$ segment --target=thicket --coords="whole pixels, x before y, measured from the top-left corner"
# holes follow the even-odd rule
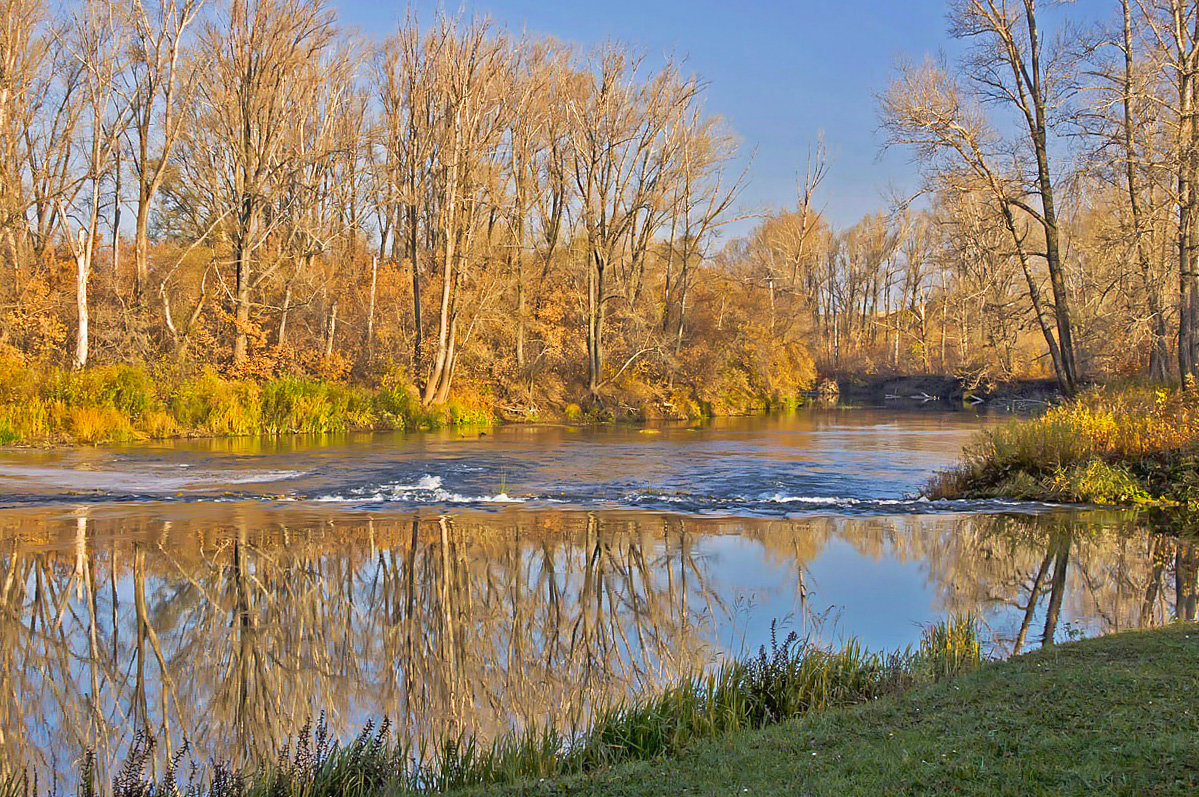
[[[982,432],[964,451],[960,465],[934,478],[925,491],[932,498],[997,497],[1111,505],[1188,504],[1199,502],[1199,391],[1156,387],[1122,386],[1089,389],[1067,403],[1052,407],[1043,416],[1013,420]]]
[[[954,676],[977,666],[981,658],[973,618],[957,617],[927,628],[918,647],[889,654],[868,652],[852,641],[839,650],[818,647],[791,634],[781,641],[773,636],[757,655],[681,681],[660,694],[599,712],[591,727],[575,735],[536,727],[485,744],[469,738],[446,741],[429,751],[392,739],[389,722],[369,723],[355,739],[343,744],[332,737],[323,719],[306,725],[292,746],[281,751],[277,759],[244,771],[218,761],[206,775],[193,768],[185,781],[181,771],[187,750],[180,750],[160,780],[144,774],[154,754],[154,740],[141,734],[112,782],[115,797],[148,797],[184,794],[190,797],[251,797],[258,795],[318,797],[323,794],[349,797],[436,792],[585,773],[616,764],[675,754],[700,740],[763,727],[815,711],[870,701],[882,696]],[[26,795],[31,785],[24,773],[0,774],[0,797]],[[81,774],[80,794],[96,794],[95,760],[88,758]]]

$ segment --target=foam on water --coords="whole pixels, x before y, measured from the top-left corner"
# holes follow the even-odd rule
[[[0,475],[0,492],[15,487],[21,490],[69,487],[73,491],[102,491],[114,495],[127,494],[148,495],[186,491],[204,491],[225,490],[232,486],[275,483],[295,480],[307,475],[307,471],[282,469],[250,470],[219,470],[197,469],[186,463],[166,465],[142,464],[127,468],[118,463],[99,467],[71,467],[5,466]]]
[[[504,492],[493,495],[470,496],[444,488],[442,477],[426,473],[414,482],[395,482],[354,488],[342,493],[314,498],[315,501],[338,503],[399,503],[411,505],[497,503],[523,503],[528,499],[513,497]]]

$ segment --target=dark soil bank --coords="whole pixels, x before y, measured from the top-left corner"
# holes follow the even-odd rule
[[[837,379],[841,400],[856,403],[926,403],[930,402],[955,403],[1023,403],[1046,404],[1059,398],[1061,394],[1054,379],[1020,380],[998,383],[985,381],[973,384],[959,377],[932,375],[908,375],[902,376],[841,377]]]

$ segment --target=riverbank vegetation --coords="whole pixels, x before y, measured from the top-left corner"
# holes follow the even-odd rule
[[[263,380],[230,378],[209,367],[189,374],[169,367],[154,369],[130,365],[99,366],[78,370],[0,361],[0,445],[66,442],[89,444],[118,443],[183,436],[273,435],[297,433],[320,434],[379,429],[435,429],[447,425],[491,423],[493,410],[485,397],[460,395],[443,405],[425,408],[403,378],[384,379],[372,387],[310,377],[282,375]]]
[[[1016,419],[984,431],[964,451],[961,465],[934,478],[924,492],[931,498],[1007,497],[1034,500],[1111,505],[1177,504],[1191,506],[1199,502],[1199,391],[1147,387],[1091,389],[1037,417]]]
[[[578,733],[561,733],[549,728],[534,728],[484,744],[471,739],[451,740],[422,751],[392,740],[389,723],[369,724],[357,737],[343,745],[332,737],[323,719],[307,726],[277,758],[247,769],[217,763],[207,775],[192,769],[189,780],[182,765],[187,751],[178,751],[163,778],[147,780],[147,766],[154,758],[153,742],[142,734],[112,783],[114,795],[184,794],[235,797],[242,795],[374,795],[455,791],[467,787],[493,788],[528,780],[585,775],[625,763],[675,755],[700,741],[759,729],[808,713],[865,702],[956,676],[979,665],[979,646],[971,618],[955,618],[926,629],[918,649],[885,654],[867,652],[854,641],[839,649],[816,648],[792,634],[761,649],[757,656],[724,664],[718,670],[684,679],[655,696],[601,711],[590,727]],[[0,794],[23,794],[29,785],[21,774],[0,775]],[[94,768],[84,761],[80,794],[95,793]]]
[[[823,187],[835,165],[822,142],[812,146],[791,206],[762,211],[739,204],[745,177],[734,132],[706,108],[703,80],[674,59],[647,59],[616,43],[592,50],[511,32],[482,19],[407,16],[389,33],[371,39],[344,28],[323,0],[258,0],[142,2],[4,0],[12,29],[0,41],[0,360],[52,380],[56,369],[133,366],[173,387],[211,372],[225,384],[263,391],[280,379],[316,380],[318,393],[369,394],[401,384],[425,414],[444,415],[454,400],[512,419],[588,416],[681,417],[751,411],[794,400],[821,376],[936,372],[976,384],[1050,375],[1070,394],[1086,381],[1140,375],[1164,382],[1197,371],[1199,310],[1190,240],[1199,208],[1195,168],[1188,68],[1197,46],[1186,4],[1122,5],[1123,16],[1086,29],[1086,52],[1074,54],[1050,34],[1073,25],[1070,8],[951,3],[951,34],[968,39],[964,62],[904,64],[880,101],[889,144],[918,156],[925,177],[923,205],[906,198],[840,229],[821,213]],[[170,424],[110,417],[105,439],[166,431]],[[364,420],[357,411],[310,427],[356,427]],[[205,427],[173,417],[184,432]]]
[[[572,795],[781,794],[1193,794],[1199,787],[1199,718],[1191,699],[1199,663],[1199,629],[1193,621],[1147,631],[1130,631],[1056,646],[983,667],[955,678],[854,707],[819,712],[761,730],[702,741],[677,756],[609,768],[593,775],[466,792],[472,794]]]

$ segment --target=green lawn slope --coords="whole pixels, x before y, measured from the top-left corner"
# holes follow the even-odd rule
[[[573,779],[535,782],[466,793],[555,795],[800,794],[826,795],[865,794],[1199,794],[1199,625],[1184,622],[1156,630],[1129,632],[1052,647],[1004,662],[991,664],[959,677],[854,707],[819,712],[756,732],[736,734],[696,744],[677,757],[614,767]]]

